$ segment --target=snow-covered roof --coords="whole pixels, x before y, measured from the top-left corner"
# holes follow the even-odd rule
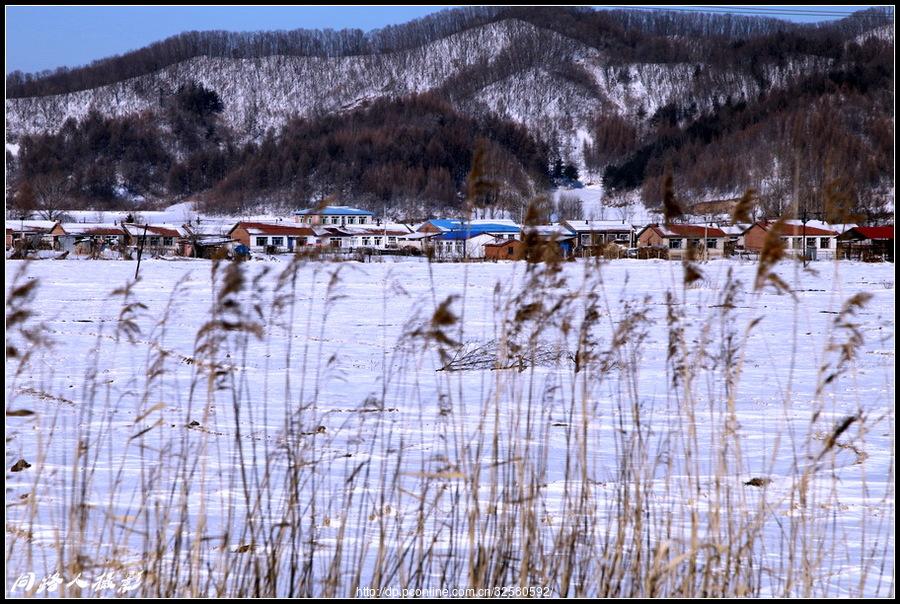
[[[743,234],[752,225],[748,223],[736,223],[738,224],[721,226],[719,228],[725,233],[730,236],[739,236]]]
[[[669,224],[665,225],[655,224],[651,224],[641,230],[641,234],[645,229],[653,229],[660,237],[667,238],[677,237],[710,238],[716,238],[728,236],[717,225],[697,224]]]
[[[79,222],[75,223],[59,223],[61,228],[66,234],[73,235],[125,235],[125,229],[120,225],[105,223],[96,223]]]
[[[523,233],[533,233],[539,237],[549,238],[556,237],[557,239],[570,238],[575,236],[571,231],[561,224],[557,224],[553,225],[541,225],[523,226]]]
[[[610,232],[633,231],[633,226],[622,221],[597,221],[586,220],[582,221],[568,221],[565,223],[570,230],[577,233]]]
[[[227,235],[232,229],[235,224],[235,221],[216,221],[204,220],[199,224],[193,222],[183,225],[184,229],[195,235]]]
[[[831,227],[823,223],[817,221],[818,226],[813,226],[812,221],[807,222],[805,226],[800,221],[787,221],[784,225],[778,229],[780,235],[785,236],[838,236],[837,232],[833,231]],[[777,222],[759,222],[749,228],[757,225],[766,231],[775,227]]]
[[[146,234],[149,236],[154,236],[171,237],[176,238],[185,236],[186,233],[184,227],[170,224],[134,224],[126,223],[123,226],[130,235],[138,237],[144,235],[146,226]]]
[[[843,233],[848,231],[859,226],[858,224],[852,223],[841,224],[839,223],[830,223],[829,228],[837,233]]]
[[[401,239],[405,240],[414,241],[436,237],[440,233],[422,232],[416,232],[414,233],[410,233],[401,237]]]
[[[370,225],[346,225],[340,228],[343,231],[353,235],[370,236],[401,236],[409,233],[410,231],[406,229],[387,228],[387,225],[376,226]]]
[[[273,223],[251,222],[239,222],[232,228],[230,232],[242,227],[249,235],[274,236],[282,235],[299,236],[316,236],[317,234],[314,230],[306,226],[292,225],[289,223]]]
[[[366,225],[365,228],[384,229],[398,231],[402,231],[406,233],[412,233],[415,229],[412,225],[403,223],[389,222],[375,222],[377,223]]]
[[[11,229],[15,232],[24,231],[36,232],[43,231],[49,231],[57,224],[56,221],[38,220],[8,220],[6,223],[6,228]]]
[[[319,215],[358,216],[374,216],[374,212],[348,206],[326,206],[323,208],[309,208],[296,211],[294,215]]]

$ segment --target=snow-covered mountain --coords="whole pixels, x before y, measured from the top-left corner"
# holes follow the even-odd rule
[[[221,117],[238,145],[262,141],[268,132],[277,132],[293,117],[315,118],[365,107],[376,100],[432,91],[449,100],[457,110],[472,117],[492,114],[523,124],[538,139],[549,144],[560,158],[599,178],[607,162],[621,160],[668,135],[664,127],[688,129],[694,121],[715,116],[721,107],[744,107],[803,86],[810,77],[824,77],[848,62],[831,42],[841,41],[846,56],[871,43],[893,46],[893,29],[878,19],[848,19],[842,24],[808,28],[767,19],[713,16],[695,17],[665,13],[649,16],[631,11],[601,13],[582,9],[465,9],[361,38],[358,51],[344,34],[344,51],[299,51],[291,46],[278,55],[247,49],[256,38],[229,37],[212,52],[186,51],[185,58],[152,70],[135,61],[126,68],[114,67],[129,57],[117,58],[85,68],[88,77],[78,80],[78,70],[44,78],[62,93],[28,97],[24,92],[40,89],[41,78],[6,79],[13,98],[6,98],[7,138],[15,144],[25,135],[59,131],[68,119],[82,120],[93,110],[106,117],[127,116],[158,110],[165,99],[187,84],[197,83],[219,95],[223,106]],[[585,149],[607,144],[598,140],[598,125],[612,116],[632,125],[634,140],[616,157],[588,162]],[[768,120],[780,110],[766,108],[750,120]],[[180,57],[175,40],[161,43],[174,57]],[[733,127],[702,138],[734,136]],[[730,192],[747,185],[742,181],[726,187]],[[638,181],[642,181],[645,161],[641,159]],[[107,81],[105,85],[85,85],[80,82]],[[779,166],[778,160],[768,160],[764,166]]]
[[[760,93],[760,83],[743,71],[704,68],[696,63],[637,63],[625,65],[612,61],[609,54],[559,34],[516,19],[506,19],[462,31],[409,50],[361,56],[329,57],[274,56],[244,59],[200,56],[167,67],[159,71],[95,88],[56,95],[6,99],[7,131],[12,140],[24,134],[59,130],[67,118],[82,119],[92,108],[107,116],[122,116],[157,108],[160,98],[188,82],[197,82],[217,92],[225,105],[224,119],[244,141],[258,139],[270,128],[279,128],[292,116],[304,117],[355,108],[374,99],[442,89],[464,110],[497,112],[540,132],[559,131],[570,145],[600,107],[635,118],[639,113],[652,116],[659,107],[689,98],[706,110],[716,100],[751,98]],[[772,87],[780,85],[793,75],[828,68],[828,62],[812,56],[784,64],[763,65],[765,77]],[[479,70],[477,88],[464,79]]]

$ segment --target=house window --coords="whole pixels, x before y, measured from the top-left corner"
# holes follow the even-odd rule
[[[700,240],[698,239],[693,239],[691,240],[690,241],[690,246],[693,248],[700,248]]]
[[[795,236],[793,243],[793,249],[802,249],[802,238],[796,237]]]
[[[175,243],[173,237],[163,237],[163,245],[166,246],[171,246]]]
[[[397,240],[396,236],[389,236],[388,239],[387,238],[389,244],[394,244],[398,241]]]
[[[669,248],[672,249],[681,249],[682,247],[682,239],[678,238],[673,238],[669,240]]]
[[[266,237],[256,237],[256,246],[266,246],[268,238]]]
[[[341,247],[341,238],[337,237],[333,237],[331,238],[330,239],[330,246],[338,248]]]
[[[590,246],[591,244],[591,235],[589,234],[583,234],[579,237],[581,237],[581,245],[586,246]]]
[[[339,222],[339,221],[338,217],[332,217],[331,222],[333,224],[338,224]]]
[[[709,238],[706,240],[707,248],[708,249],[717,249],[718,245],[718,239],[713,238]]]
[[[382,244],[382,239],[384,238],[380,237],[377,236],[373,238],[374,242],[374,244],[376,247],[380,247]]]
[[[821,239],[820,237],[820,248],[822,249],[826,249],[830,248],[830,238],[826,237],[822,237]]]
[[[284,238],[282,237],[272,237],[272,245],[278,247],[280,247],[284,245]]]
[[[356,221],[355,217],[351,216],[347,218],[347,223],[350,224],[355,224],[356,222]]]
[[[366,224],[367,222],[367,217],[363,216],[359,218],[359,224]]]
[[[160,238],[157,236],[151,236],[149,239],[149,244],[152,246],[158,246],[160,243]]]
[[[371,238],[369,237],[362,237],[362,246],[370,246],[371,244]]]

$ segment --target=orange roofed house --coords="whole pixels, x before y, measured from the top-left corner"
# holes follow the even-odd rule
[[[227,233],[230,237],[246,246],[251,252],[262,253],[274,253],[293,252],[297,247],[308,246],[314,246],[319,242],[315,231],[309,227],[278,223],[250,222],[239,222]]]
[[[787,223],[780,227],[777,234],[785,244],[786,252],[791,255],[798,256],[805,256],[811,260],[833,259],[837,250],[837,233],[833,231],[814,226],[791,223]],[[773,222],[757,222],[749,227],[743,234],[745,249],[749,251],[760,252],[769,233],[777,224]]]
[[[717,226],[688,224],[652,224],[643,228],[637,235],[637,243],[638,247],[666,249],[670,260],[679,260],[685,258],[690,248],[694,248],[696,257],[700,259],[723,258],[725,251],[725,244],[730,237]]]

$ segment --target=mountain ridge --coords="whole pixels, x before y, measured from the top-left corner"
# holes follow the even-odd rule
[[[731,166],[705,194],[700,179],[676,174],[688,194],[717,196],[750,187],[783,191],[784,187],[769,187],[767,180],[785,181],[789,140],[762,141],[760,132],[779,132],[777,123],[759,127],[754,120],[790,121],[802,106],[757,108],[789,90],[808,101],[846,97],[856,104],[824,102],[853,141],[852,149],[877,156],[873,165],[883,166],[893,155],[871,130],[883,125],[862,122],[850,113],[868,110],[877,118],[890,114],[892,70],[884,56],[893,49],[893,38],[872,10],[821,26],[806,26],[762,18],[576,9],[494,7],[445,11],[410,23],[373,32],[303,32],[294,36],[295,47],[334,56],[281,55],[247,58],[196,56],[153,72],[96,88],[48,96],[6,98],[7,136],[14,143],[62,130],[68,120],[85,121],[93,110],[108,120],[160,111],[185,86],[199,85],[214,92],[222,102],[221,122],[232,144],[247,147],[272,138],[296,119],[313,120],[362,108],[382,99],[397,101],[411,95],[435,94],[446,99],[456,111],[475,117],[494,116],[521,124],[551,149],[551,157],[577,165],[584,175],[605,176],[611,192],[643,186],[643,197],[654,204],[653,184],[667,168],[687,173],[703,170],[682,157],[670,158],[672,148],[684,149],[703,141],[707,146],[717,141],[689,133],[702,127],[719,137],[736,137],[732,127],[715,125],[717,113],[736,117],[743,130],[738,137],[754,155],[771,155],[773,160],[753,162],[753,173]],[[262,52],[268,45],[278,49],[278,37],[263,31],[251,49],[232,48],[232,54]],[[847,174],[814,177],[820,191],[827,180],[845,176],[856,179],[862,192],[872,189],[877,177],[861,182],[856,167]],[[651,153],[635,176],[613,179],[641,153]],[[20,86],[38,86],[17,76],[6,80]],[[226,36],[217,42],[224,48],[242,36]],[[349,55],[353,49],[377,49],[369,54]],[[810,87],[820,91],[817,98],[803,92]]]

